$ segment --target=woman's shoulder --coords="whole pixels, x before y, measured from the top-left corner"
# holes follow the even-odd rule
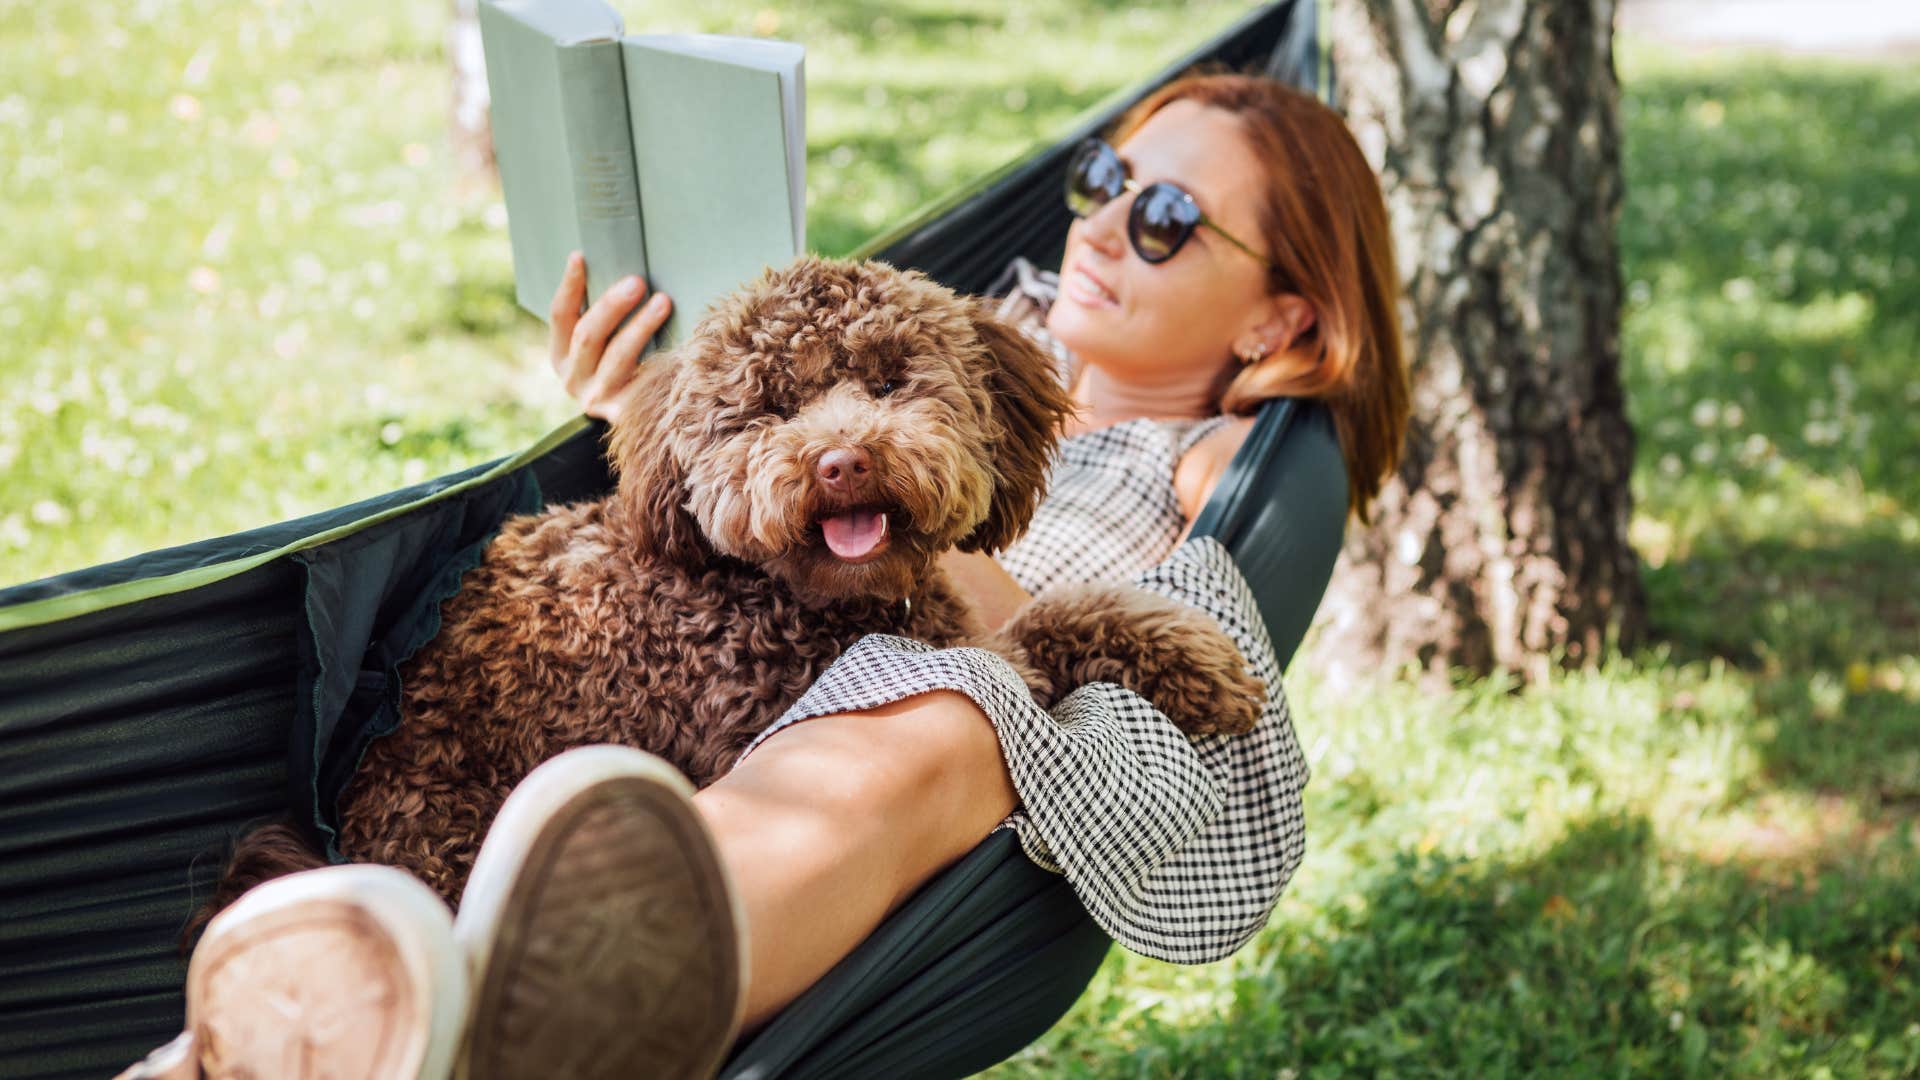
[[[1221,476],[1253,426],[1254,417],[1224,417],[1224,422],[1214,426],[1190,446],[1180,457],[1175,468],[1174,487],[1182,515],[1189,523],[1198,515]]]

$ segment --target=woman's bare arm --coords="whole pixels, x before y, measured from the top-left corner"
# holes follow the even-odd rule
[[[977,615],[989,630],[998,629],[1032,598],[992,557],[982,553],[969,553],[950,549],[941,559],[941,566],[949,574],[958,593],[973,604]]]

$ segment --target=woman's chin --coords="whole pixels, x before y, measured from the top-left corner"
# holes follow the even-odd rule
[[[1091,311],[1062,294],[1049,309],[1046,327],[1051,336],[1071,352],[1081,354],[1090,346],[1096,346],[1105,335],[1099,313]]]

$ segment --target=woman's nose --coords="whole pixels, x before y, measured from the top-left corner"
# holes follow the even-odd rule
[[[1109,258],[1117,260],[1125,254],[1125,221],[1133,196],[1133,192],[1127,192],[1120,197],[1110,200],[1077,223],[1078,229],[1085,242]]]

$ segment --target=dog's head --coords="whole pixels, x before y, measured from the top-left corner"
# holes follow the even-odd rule
[[[715,552],[757,564],[807,598],[832,599],[905,597],[947,548],[996,551],[1021,534],[1041,496],[1058,429],[1071,404],[1046,353],[994,316],[984,302],[961,297],[920,274],[887,266],[807,257],[771,272],[714,305],[682,346],[647,363],[646,384],[613,431],[612,454],[637,542],[655,555],[696,567]]]

